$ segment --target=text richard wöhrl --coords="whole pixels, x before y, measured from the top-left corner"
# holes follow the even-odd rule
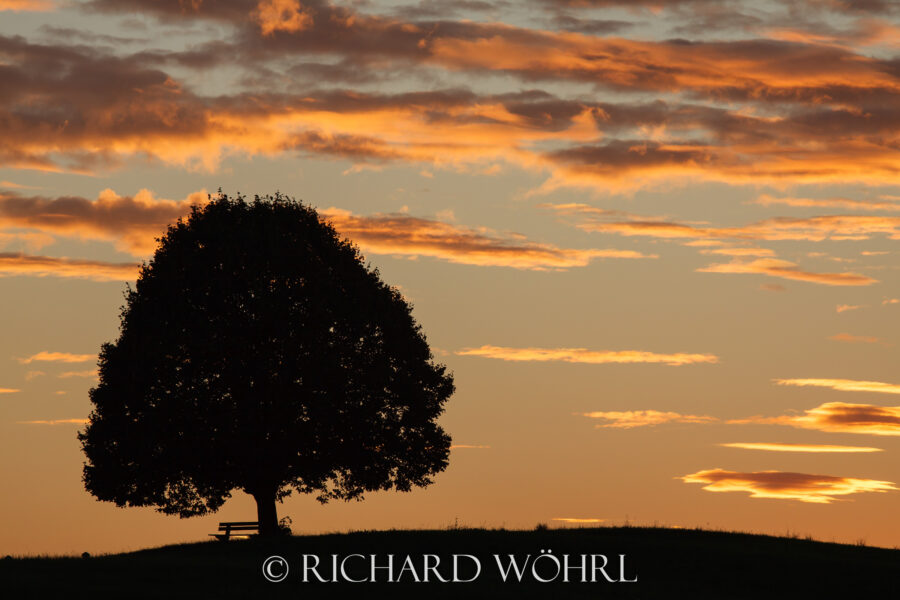
[[[387,554],[330,554],[321,556],[316,554],[302,554],[294,564],[281,556],[269,556],[263,564],[263,575],[269,582],[286,582],[294,565],[296,570],[290,581],[319,584],[336,583],[472,583],[483,577],[497,578],[504,583],[637,583],[638,577],[635,572],[626,568],[626,555],[582,554],[555,554],[549,548],[537,554],[494,554],[485,559],[469,554],[454,554],[443,557],[435,554],[409,555]]]

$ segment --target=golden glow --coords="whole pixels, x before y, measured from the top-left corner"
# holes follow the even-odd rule
[[[168,226],[221,186],[227,195],[284,192],[318,209],[411,304],[436,360],[455,374],[458,390],[440,421],[453,438],[449,467],[425,493],[322,508],[301,493],[286,499],[279,512],[323,531],[441,526],[455,514],[486,527],[531,528],[539,519],[557,528],[624,518],[774,533],[798,527],[823,539],[900,544],[900,522],[889,514],[898,496],[865,496],[864,513],[798,503],[778,519],[745,496],[767,485],[753,473],[775,469],[892,480],[892,446],[880,451],[900,429],[900,378],[892,375],[900,344],[894,323],[900,309],[900,61],[900,0],[803,0],[799,3],[689,0],[537,0],[530,2],[284,0],[0,0],[0,293],[5,301],[0,374],[7,494],[0,494],[0,514],[15,515],[0,536],[0,555],[102,553],[206,538],[217,520],[255,519],[252,498],[236,492],[218,515],[182,521],[144,510],[124,511],[89,498],[77,475],[84,458],[74,438],[98,377],[95,354],[83,362],[15,361],[46,349],[96,353],[117,335],[117,306]],[[698,494],[703,484],[682,487],[671,476],[716,464],[743,476],[744,494]],[[775,388],[775,377],[846,377],[788,381]]]
[[[42,351],[25,358],[16,359],[22,364],[29,364],[33,362],[51,362],[74,363],[85,362],[95,360],[98,356],[94,354],[76,354],[61,352],[56,352]]]
[[[900,394],[900,385],[882,382],[839,379],[815,378],[808,379],[775,379],[774,382],[778,385],[805,387],[809,386],[818,387],[824,387],[840,391],[863,392],[871,392],[895,394]]]
[[[606,521],[605,519],[595,518],[577,518],[557,517],[551,520],[556,521],[562,522],[568,524],[595,524],[602,523]]]
[[[724,443],[720,446],[743,449],[782,452],[825,453],[861,453],[880,452],[884,450],[880,448],[853,446],[809,444],[789,443]]]
[[[802,502],[825,504],[830,503],[838,496],[869,492],[884,492],[897,490],[893,482],[867,479],[851,478],[776,471],[744,472],[729,471],[721,469],[710,469],[679,477],[687,483],[698,483],[707,484],[702,489],[714,492],[749,492],[751,498],[766,498],[798,500]]]
[[[717,422],[717,418],[709,416],[685,415],[673,412],[664,412],[653,410],[640,410],[638,411],[596,411],[581,414],[586,417],[605,420],[610,422],[596,425],[600,428],[622,428],[627,429],[646,426],[654,426],[659,424],[671,422],[688,423],[704,423]]]
[[[624,363],[658,363],[675,366],[699,363],[718,363],[718,357],[710,354],[691,354],[687,353],[661,354],[651,352],[627,350],[623,351],[594,351],[583,348],[515,348],[487,345],[477,348],[467,348],[454,353],[463,356],[478,356],[509,361],[533,361],[542,362],[555,361],[591,364]]]

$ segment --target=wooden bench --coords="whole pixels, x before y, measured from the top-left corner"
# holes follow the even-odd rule
[[[209,535],[223,541],[227,541],[232,536],[233,532],[254,532],[252,533],[242,533],[237,535],[250,537],[258,534],[259,522],[220,522],[218,528],[219,533],[209,534]]]

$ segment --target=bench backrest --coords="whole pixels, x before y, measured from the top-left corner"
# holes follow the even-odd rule
[[[219,531],[232,531],[257,530],[259,526],[258,522],[221,522],[219,525]]]

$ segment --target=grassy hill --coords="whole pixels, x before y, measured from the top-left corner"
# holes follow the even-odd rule
[[[270,541],[243,540],[176,545],[124,554],[85,558],[17,558],[0,560],[0,577],[5,598],[375,598],[688,598],[861,598],[896,597],[900,589],[900,551],[748,534],[632,527],[604,528],[515,531],[470,529],[431,531],[380,531],[293,537]],[[440,562],[435,574],[451,578],[452,554],[474,554],[483,570],[473,583],[416,583],[410,570],[400,573],[404,558],[411,556],[417,577],[424,578],[423,554],[436,555]],[[302,555],[318,555],[320,576],[331,579],[331,556],[365,555],[349,558],[346,564],[349,577],[361,579],[371,578],[369,555],[376,555],[376,566],[386,566],[389,554],[394,554],[394,583],[386,583],[387,570],[376,569],[376,583],[303,582]],[[521,567],[529,554],[532,560],[547,550],[560,559],[569,554],[569,583],[562,582],[562,574],[549,584],[535,581],[530,560],[520,583],[512,570],[504,583],[493,555],[500,555],[503,567],[508,566],[508,555],[513,554]],[[266,582],[262,572],[264,559],[276,554],[288,561],[289,573],[282,583]],[[595,584],[590,582],[590,555],[602,554],[610,558],[606,573],[611,579],[637,579],[637,583],[609,582],[597,571]],[[554,560],[544,558],[535,565],[537,575],[548,580],[555,573]],[[461,557],[458,579],[474,576],[474,561]],[[587,582],[581,584],[581,554],[588,555],[585,563]],[[627,556],[625,574],[619,573],[619,554]],[[281,574],[280,563],[272,573]]]

